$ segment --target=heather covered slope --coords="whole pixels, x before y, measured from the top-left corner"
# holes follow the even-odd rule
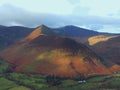
[[[107,74],[111,73],[104,63],[104,61],[100,58],[93,52],[84,45],[82,44],[80,44],[75,41],[71,39],[60,37],[54,35],[54,32],[50,32],[48,28],[43,26],[36,28],[33,32],[24,39],[8,48],[4,50],[1,54],[1,55],[4,59],[12,64],[11,70],[18,72],[34,73],[38,73],[47,75],[51,75],[52,74],[57,76],[66,77],[78,77],[81,75],[89,76],[92,75],[103,74]],[[34,33],[38,32],[37,33],[37,34]]]
[[[99,55],[105,59],[107,61],[111,61],[120,65],[120,36],[97,36],[89,38],[89,41],[88,39],[91,48]]]
[[[31,28],[16,26],[7,27],[5,26],[0,26],[0,49],[3,49],[14,43],[18,42],[19,40],[23,38],[27,35],[32,32],[33,29]]]

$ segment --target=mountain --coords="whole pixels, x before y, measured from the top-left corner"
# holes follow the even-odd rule
[[[56,33],[51,30],[51,29],[44,25],[40,25],[42,26],[37,27],[31,34],[27,36],[24,40],[31,40],[40,36],[41,35],[47,35],[45,34],[52,35],[58,35]]]
[[[104,35],[108,34],[106,35],[112,35],[108,33],[102,33],[91,30],[78,27],[70,25],[68,26],[56,28],[48,28],[48,27],[46,28],[50,30],[48,31],[54,32],[55,32],[55,33],[57,36],[71,38],[77,41],[78,42],[87,43],[88,38],[93,36],[100,35]],[[23,38],[27,35],[31,33],[34,29],[35,28],[30,28],[18,26],[13,26],[9,27],[3,26],[0,25],[0,49],[6,48],[8,46],[13,44],[17,42]],[[46,27],[45,25],[41,25],[41,26]]]
[[[99,34],[100,33],[92,30],[91,30],[78,27],[70,25],[68,26],[62,27],[54,29],[53,29],[57,34],[58,32],[60,36],[71,37],[87,37],[94,36]]]
[[[0,49],[6,48],[8,46],[14,43],[15,43],[27,35],[31,32],[32,32],[33,29],[31,28],[16,26],[7,27],[5,26],[0,26]]]
[[[92,50],[93,50],[99,55],[107,61],[111,61],[120,65],[120,36],[119,35],[117,36],[95,36],[88,39],[89,45]]]
[[[94,45],[101,42],[105,42],[113,38],[118,37],[117,35],[115,36],[110,36],[102,35],[98,35],[96,36],[95,36],[88,38],[88,41],[89,45],[93,46]]]
[[[0,53],[0,54],[7,62],[11,63],[11,67],[10,68],[12,71],[28,73],[38,73],[46,75],[53,75],[63,77],[78,77],[82,75],[86,76],[104,74],[108,74],[118,69],[120,67],[116,65],[111,66],[115,68],[107,67],[105,62],[98,56],[86,46],[73,40],[69,38],[61,37],[58,36],[47,27],[42,25],[34,30],[33,32],[19,42],[9,47]]]
[[[14,26],[8,27],[0,25],[0,45],[1,43],[0,48],[2,49],[7,47],[8,46],[13,44],[17,42],[23,38],[27,35],[31,33],[34,29],[35,28],[30,28],[18,26]],[[77,37],[81,38],[80,37],[84,37],[83,40],[86,36],[89,37],[87,36],[92,36],[97,34],[99,33],[91,30],[89,30],[85,29],[74,26],[68,26],[57,28],[48,28],[47,26],[43,25],[40,26],[45,27],[50,31],[53,32],[51,31],[55,32],[56,35],[59,36],[72,38],[70,37],[74,38],[72,37],[76,38]],[[81,40],[83,39],[79,39]]]
[[[81,43],[82,41],[82,43],[87,44],[88,42],[88,38],[99,35],[105,35],[109,36],[113,35],[117,36],[115,35],[120,35],[120,34],[108,33],[99,32],[87,29],[81,28],[76,26],[70,25],[62,27],[51,29],[59,36],[66,37],[74,39],[76,41]]]

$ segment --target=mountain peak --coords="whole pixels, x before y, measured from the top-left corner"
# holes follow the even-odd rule
[[[37,27],[38,28],[43,28],[41,29],[45,28],[49,28],[45,25],[43,24]]]
[[[42,35],[54,35],[54,33],[51,29],[44,25],[42,25],[38,26],[34,31],[33,29],[33,32],[28,35],[25,39],[25,40],[28,39],[26,40],[31,40],[36,38]]]

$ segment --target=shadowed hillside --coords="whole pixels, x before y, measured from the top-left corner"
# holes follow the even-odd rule
[[[99,32],[91,30],[78,27],[70,25],[68,26],[67,26],[59,28],[53,29],[57,34],[58,32],[60,36],[71,37],[87,37],[94,36],[99,34]]]
[[[6,48],[8,46],[19,41],[19,40],[23,38],[30,33],[33,29],[31,28],[16,26],[7,27],[3,26],[0,26],[0,49]]]
[[[6,49],[1,53],[1,56],[7,61],[13,64],[14,66],[14,68],[11,67],[11,70],[14,71],[19,72],[34,73],[38,73],[48,75],[54,75],[62,77],[78,77],[82,75],[87,76],[101,74],[107,74],[111,73],[109,69],[107,68],[105,64],[103,64],[103,60],[100,58],[93,52],[84,45],[76,42],[76,41],[73,40],[68,38],[59,37],[55,35],[54,36],[54,32],[48,30],[50,29],[42,25],[34,30],[32,33],[22,40],[14,45],[13,45]]]
[[[89,39],[89,43],[92,43],[92,41],[96,42],[97,40],[98,42],[94,44],[91,46],[90,46],[95,52],[106,60],[109,61],[111,61],[120,65],[120,36],[106,36],[104,40],[103,41],[99,41],[101,40],[101,37],[97,38],[98,37],[93,37]]]

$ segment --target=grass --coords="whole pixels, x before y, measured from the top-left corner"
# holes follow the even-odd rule
[[[61,85],[59,86],[63,87],[67,87],[72,86],[78,84],[77,81],[71,80],[63,80]]]
[[[2,57],[0,57],[0,77],[1,77],[5,76],[2,74],[5,73],[9,65],[8,63],[3,61]]]
[[[69,79],[65,80],[62,80],[61,84],[57,86],[50,86],[46,83],[46,79],[45,76],[44,76],[37,74],[28,74],[14,73],[10,73],[9,76],[9,78],[13,79],[13,81],[10,81],[4,78],[1,78],[0,81],[5,81],[1,83],[3,84],[3,86],[0,90],[4,90],[4,88],[11,88],[8,90],[19,90],[20,87],[20,90],[30,90],[31,87],[35,89],[36,90],[59,90],[57,89],[62,90],[120,90],[120,77],[117,73],[117,77],[116,75],[113,75],[109,76],[111,75],[98,76],[92,77],[87,80],[85,81],[87,82],[82,83],[78,83],[78,81],[73,80]],[[20,83],[22,85],[24,85],[22,86],[17,85]],[[19,83],[16,84],[15,82],[17,81],[18,82],[19,80]],[[26,87],[25,87],[24,86],[28,86]],[[18,89],[16,88],[19,87]],[[27,87],[29,87],[28,89]],[[22,88],[24,89],[21,89]]]
[[[89,82],[102,82],[103,81],[108,77],[104,76],[96,76],[98,77],[91,78],[87,81]]]
[[[119,88],[120,90],[120,77],[114,77],[110,79],[106,81],[107,82],[103,84],[103,88],[105,86],[106,88],[106,86],[110,88]]]
[[[6,71],[9,65],[7,62],[3,61],[3,60],[0,56],[0,90],[32,90],[28,88],[20,85],[15,82],[11,80],[9,80],[6,78],[5,77]],[[13,75],[16,77],[18,77],[18,75],[16,74]],[[20,75],[19,74],[19,76],[20,76]],[[22,76],[21,77],[22,79]],[[24,78],[25,78],[25,77],[24,76]]]
[[[14,73],[10,73],[8,76],[8,78],[15,81],[15,82],[19,82],[19,84],[23,84],[22,85],[34,88],[36,90],[38,90],[44,88],[48,86],[46,83],[45,77],[41,75],[33,74],[35,75],[31,74],[26,74]]]
[[[16,84],[16,83],[5,78],[0,78],[0,90],[7,90],[11,88],[19,86]]]
[[[80,87],[82,90],[91,89],[97,88],[99,85],[99,83],[83,83],[85,84],[81,84]]]
[[[32,90],[23,86],[18,86],[10,89],[8,90]]]
[[[82,83],[78,83],[78,81],[70,79],[64,80],[61,81],[61,84],[60,84],[56,86],[49,85],[46,81],[46,77],[42,75],[38,74],[30,74],[14,73],[16,72],[11,73],[7,73],[5,72],[7,69],[9,65],[8,63],[4,62],[2,58],[0,58],[0,90],[32,90],[30,89],[39,90],[120,90],[120,73],[115,74],[111,75],[97,76],[92,77],[87,79],[86,82]],[[30,69],[31,71],[31,68],[27,68]]]
[[[35,69],[36,68],[32,65],[27,65],[29,66],[25,66],[25,69],[28,71],[34,71]]]
[[[70,79],[64,80],[62,80],[60,85],[56,86],[49,86],[47,82],[46,84],[46,80],[45,76],[37,74],[28,74],[14,73],[10,73],[8,76],[14,81],[9,81],[7,79],[3,78],[4,83],[2,82],[3,84],[7,83],[6,85],[3,85],[2,89],[0,89],[1,90],[4,90],[5,86],[6,88],[11,88],[8,90],[19,90],[20,87],[20,90],[31,90],[29,89],[30,88],[34,88],[36,90],[120,90],[120,75],[118,74],[110,75],[98,76],[92,77],[86,80],[86,82],[82,83],[78,83],[78,81]],[[20,84],[24,86],[20,86],[19,86]],[[7,86],[11,86],[10,87],[6,87],[7,84]],[[17,84],[15,83],[16,81],[17,83]],[[18,89],[16,88],[19,87]],[[5,81],[6,79],[7,81]],[[27,86],[26,88],[25,86],[26,86]],[[28,88],[27,88],[28,86],[29,88]],[[24,89],[21,89],[22,88]]]

